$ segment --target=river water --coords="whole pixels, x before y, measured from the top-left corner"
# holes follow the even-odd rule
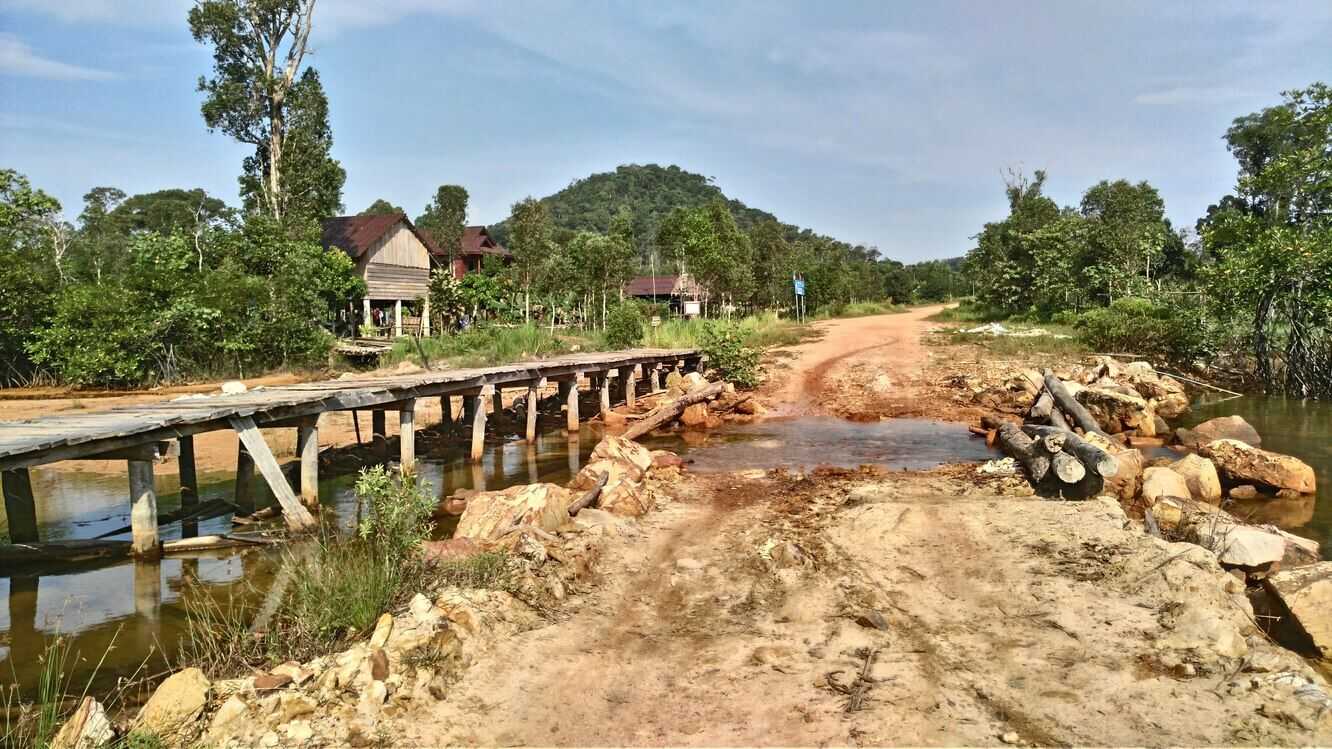
[[[186,606],[196,597],[256,599],[271,579],[280,551],[265,549],[228,549],[147,563],[52,564],[0,573],[0,686],[16,683],[30,699],[41,670],[40,655],[52,636],[62,635],[81,658],[66,674],[79,690],[91,681],[93,693],[109,692],[122,675],[155,673],[168,667],[184,631]],[[671,449],[692,461],[691,470],[703,472],[751,468],[880,465],[890,468],[927,468],[947,462],[986,460],[996,455],[961,425],[911,419],[857,424],[835,419],[809,418],[733,426],[710,433],[690,433],[647,440],[648,447]],[[519,441],[490,446],[477,466],[463,462],[460,449],[447,454],[422,454],[418,460],[418,475],[440,498],[461,489],[496,489],[539,481],[565,483],[577,472],[602,435],[589,424],[571,439],[562,432],[541,435],[533,449]],[[67,469],[37,468],[31,472],[44,539],[93,538],[128,526],[127,478],[122,474],[101,474]],[[354,472],[339,474],[326,470],[320,485],[320,500],[344,528],[352,527],[355,515]],[[234,497],[234,475],[228,472],[200,475],[201,502]],[[179,486],[174,474],[157,477],[159,513],[179,508]],[[232,531],[229,515],[198,522],[200,536]],[[163,541],[181,537],[181,525],[175,522],[160,529]],[[254,488],[260,504],[272,502],[260,480]],[[436,529],[444,537],[452,530],[446,526]]]

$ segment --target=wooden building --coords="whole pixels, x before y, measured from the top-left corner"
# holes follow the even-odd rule
[[[512,253],[492,238],[485,226],[466,226],[462,235],[459,248],[451,254],[444,250],[428,231],[422,232],[429,242],[431,252],[438,266],[450,265],[450,256],[454,279],[460,279],[467,274],[479,272],[486,257],[496,257],[506,264],[512,261]]]
[[[332,217],[323,221],[322,244],[327,248],[335,247],[347,253],[356,262],[356,273],[366,282],[367,292],[362,304],[362,323],[369,322],[380,329],[401,337],[405,329],[429,336],[429,276],[432,265],[433,245],[404,214]]]
[[[650,276],[636,277],[623,286],[623,296],[666,305],[672,313],[682,313],[684,309],[684,302],[690,300],[699,300],[705,296],[705,292],[689,274],[682,275]]]

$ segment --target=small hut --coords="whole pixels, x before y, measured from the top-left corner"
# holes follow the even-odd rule
[[[382,332],[400,336],[406,331],[429,335],[429,278],[432,255],[428,241],[404,214],[342,216],[323,220],[322,243],[326,249],[335,247],[345,252],[355,261],[357,274],[366,282],[367,292],[362,302],[362,324],[369,323]]]

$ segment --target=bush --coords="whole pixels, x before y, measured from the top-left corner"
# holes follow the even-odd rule
[[[716,371],[723,379],[741,388],[754,388],[760,383],[760,371],[761,349],[749,345],[749,338],[740,326],[732,323],[715,322],[705,324],[699,336],[699,349],[707,358],[709,367]]]
[[[1155,303],[1147,299],[1127,297],[1117,300],[1108,307],[1090,310],[1078,317],[1077,326],[1080,339],[1096,352],[1131,353],[1161,362],[1177,362],[1187,364],[1206,352],[1205,331],[1197,318],[1174,307]]]
[[[644,318],[637,305],[633,302],[625,301],[609,309],[605,331],[605,338],[607,346],[612,349],[632,348],[640,345],[644,335]]]

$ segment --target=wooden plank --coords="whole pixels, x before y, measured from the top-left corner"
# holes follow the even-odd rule
[[[40,540],[35,505],[28,468],[3,471],[0,475],[0,481],[3,485],[3,493],[10,540],[14,543],[34,543]]]
[[[152,462],[147,460],[127,460],[131,505],[131,550],[133,555],[144,558],[156,558],[159,554],[156,497]]]
[[[294,531],[304,531],[314,527],[315,520],[308,510],[298,502],[280,467],[253,420],[245,417],[237,417],[231,420],[233,427],[282,508],[288,528]]]

